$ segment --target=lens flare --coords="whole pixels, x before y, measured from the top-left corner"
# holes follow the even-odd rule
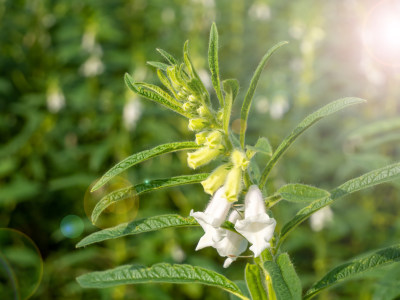
[[[43,268],[43,263],[41,255],[38,249],[32,240],[24,234],[16,230],[7,228],[0,228],[0,291],[1,299],[27,299],[32,296],[38,287],[42,278]]]
[[[82,233],[84,229],[84,224],[81,218],[75,215],[66,215],[62,220],[60,225],[60,229],[62,233],[65,237],[71,238],[75,238],[79,237]]]
[[[101,214],[97,221],[94,225],[102,229],[111,227],[122,223],[131,221],[136,217],[139,206],[139,198],[132,185],[129,181],[121,177],[116,176],[101,188],[93,192],[90,191],[96,182],[93,182],[86,191],[84,199],[84,209],[87,216],[92,222],[92,213],[97,203],[107,195],[113,192],[124,189],[128,189],[130,191],[124,194],[124,197],[108,206]]]
[[[363,31],[363,42],[370,56],[382,64],[394,67],[400,67],[400,0],[386,0],[380,2],[372,8],[365,21]]]

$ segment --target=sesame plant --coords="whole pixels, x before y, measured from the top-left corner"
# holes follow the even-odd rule
[[[84,288],[101,288],[121,285],[153,282],[176,283],[195,283],[221,288],[241,299],[309,299],[325,289],[378,267],[396,262],[400,259],[400,244],[367,253],[336,267],[311,286],[307,291],[303,291],[300,280],[288,253],[283,252],[281,246],[292,231],[314,213],[348,195],[381,183],[399,179],[400,163],[395,163],[369,172],[328,190],[297,183],[283,185],[272,193],[266,194],[265,187],[272,169],[291,144],[307,129],[319,120],[350,106],[362,104],[364,100],[352,97],[339,99],[324,106],[308,116],[286,137],[276,149],[272,148],[267,138],[262,137],[253,145],[246,144],[246,128],[252,100],[262,71],[274,52],[287,42],[281,42],[272,47],[264,56],[256,69],[242,103],[240,114],[240,132],[236,135],[230,128],[230,122],[232,106],[238,94],[239,84],[235,79],[220,80],[218,60],[218,37],[217,28],[214,23],[211,28],[208,53],[208,61],[216,100],[213,106],[211,96],[200,79],[190,59],[188,41],[183,46],[183,62],[179,61],[164,50],[157,49],[166,62],[148,62],[157,69],[157,74],[164,88],[144,82],[136,82],[129,74],[125,74],[125,83],[132,92],[151,100],[177,113],[188,120],[188,128],[195,133],[195,140],[168,143],[131,155],[113,167],[100,178],[93,187],[92,191],[98,190],[118,174],[137,164],[160,155],[177,151],[187,151],[187,165],[195,171],[213,161],[220,163],[211,173],[198,173],[148,181],[134,186],[113,191],[99,200],[92,212],[92,223],[96,222],[103,211],[111,205],[132,196],[164,188],[200,183],[211,199],[203,211],[191,211],[189,217],[173,214],[154,216],[122,224],[93,233],[79,242],[77,248],[111,239],[174,227],[201,227],[204,232],[197,245],[196,250],[211,246],[225,259],[223,267],[227,268],[239,258],[248,261],[243,273],[244,281],[234,282],[214,271],[198,266],[161,263],[151,266],[124,265],[113,269],[85,274],[77,278],[78,283]],[[285,225],[273,218],[274,205],[281,201],[286,201],[305,204]],[[264,165],[258,165],[255,157],[261,154],[268,158]],[[240,256],[246,251],[252,255]]]

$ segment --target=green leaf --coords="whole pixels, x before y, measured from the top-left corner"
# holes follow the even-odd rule
[[[219,75],[218,52],[218,33],[217,28],[215,23],[213,23],[211,27],[210,34],[209,43],[208,56],[208,60],[209,66],[211,73],[211,77],[212,83],[217,95],[221,107],[225,106],[224,105],[224,100],[222,95],[221,86]]]
[[[148,61],[147,64],[161,70],[166,71],[169,66],[170,65],[168,65],[164,63],[152,61]]]
[[[240,143],[243,149],[244,148],[245,140],[245,132],[247,128],[247,120],[252,100],[253,96],[259,80],[261,73],[272,54],[279,48],[289,42],[284,41],[275,45],[271,48],[268,51],[261,60],[251,80],[249,88],[245,96],[241,111],[240,120]]]
[[[277,263],[273,261],[267,261],[265,262],[264,263],[264,267],[267,271],[270,277],[272,284],[273,289],[276,295],[276,299],[279,300],[291,300],[295,299],[292,295],[288,285],[285,281],[282,274],[281,270]]]
[[[177,64],[177,60],[170,54],[164,50],[159,48],[155,49],[162,55],[164,59],[172,65],[176,65]]]
[[[290,259],[288,254],[286,253],[281,253],[277,259],[277,263],[281,271],[283,278],[287,285],[289,289],[292,296],[292,299],[301,299],[302,292],[302,288],[300,280]]]
[[[283,199],[292,202],[300,202],[298,203],[314,201],[331,196],[328,191],[311,186],[307,185],[299,184],[288,184],[283,186],[279,189],[277,193],[281,195]]]
[[[224,81],[223,82],[223,87],[226,94],[225,97],[225,103],[223,109],[223,127],[226,134],[228,135],[229,131],[230,115],[231,115],[232,105],[235,97],[236,97],[239,87],[238,81],[235,79],[229,79]]]
[[[262,276],[263,276],[262,272],[259,267],[255,264],[251,264],[247,263],[245,270],[245,278],[248,290],[249,290],[252,299],[263,300],[268,300],[268,298],[267,291],[265,290]]]
[[[129,89],[135,93],[155,102],[160,104],[167,108],[168,108],[188,118],[192,117],[186,112],[182,108],[180,103],[176,104],[175,101],[171,102],[170,98],[166,98],[157,93],[154,92],[148,88],[144,88],[142,84],[135,83],[130,75],[126,73],[124,77],[126,85],[127,85]]]
[[[272,147],[270,144],[268,139],[264,137],[260,137],[254,146],[249,146],[251,145],[246,146],[246,149],[249,150],[255,154],[256,153],[261,153],[266,155],[271,156],[273,152]]]
[[[173,94],[176,99],[178,99],[178,98],[177,94],[170,81],[167,77],[163,72],[162,70],[157,70],[157,73],[158,77],[163,85]]]
[[[117,202],[125,199],[134,197],[144,193],[163,188],[171,187],[188,184],[198,183],[206,179],[210,174],[208,173],[199,174],[178,176],[166,179],[159,179],[150,181],[126,188],[121,189],[114,191],[109,194],[105,196],[97,203],[92,212],[91,218],[94,225],[96,223],[98,218],[103,211],[108,207],[113,204]]]
[[[103,288],[127,284],[136,284],[156,282],[163,283],[173,283],[177,284],[190,283],[198,283],[216,287],[223,289],[243,299],[248,299],[241,292],[237,285],[222,275],[213,271],[200,267],[188,265],[172,265],[165,263],[162,263],[147,267],[131,265],[126,265],[104,271],[90,273],[79,276],[77,280],[80,285],[85,288]]]
[[[132,235],[159,230],[167,228],[178,227],[199,226],[196,220],[192,217],[184,217],[174,214],[166,215],[155,216],[118,225],[112,228],[105,229],[93,233],[81,240],[76,246],[77,248],[100,242],[111,239],[113,239],[129,235]]]
[[[136,86],[140,86],[145,88],[154,92],[161,97],[165,99],[172,104],[177,106],[180,107],[181,107],[181,103],[179,102],[175,99],[168,93],[158,86],[152,84],[144,83],[140,82],[135,84]]]
[[[191,87],[195,87],[199,96],[203,99],[205,104],[209,107],[211,107],[211,103],[209,94],[203,83],[200,78],[195,69],[190,58],[189,51],[189,41],[186,41],[184,45],[184,62],[192,78],[192,80],[195,79],[195,81],[191,83]]]
[[[322,208],[331,204],[338,199],[342,197],[363,189],[371,187],[378,184],[395,180],[400,178],[400,163],[396,163],[370,172],[348,181],[331,191],[331,196],[329,197],[314,201],[308,206],[303,208],[296,214],[294,218],[284,225],[281,231],[280,238],[277,246],[277,250],[279,247],[286,238],[289,233],[311,215]]]
[[[242,294],[248,298],[250,298],[251,297],[249,292],[247,288],[246,282],[243,280],[235,280],[234,283],[238,286],[242,293]],[[240,299],[240,298],[232,294],[230,294],[230,300],[236,300]]]
[[[261,188],[265,185],[266,181],[271,170],[278,160],[289,147],[296,139],[297,137],[312,125],[321,119],[332,114],[352,105],[363,103],[366,101],[359,98],[348,97],[337,100],[326,105],[320,109],[306,117],[292,132],[289,136],[287,136],[284,140],[278,147],[271,158],[267,165],[263,170],[262,175],[259,186]]]
[[[329,272],[320,280],[313,285],[306,293],[303,299],[309,299],[321,291],[331,286],[347,280],[351,279],[360,274],[378,267],[390,264],[396,262],[400,260],[400,245],[397,245],[382,249],[353,260],[349,262],[339,266],[335,268]]]
[[[176,142],[174,143],[169,143],[160,145],[153,148],[149,150],[145,150],[130,156],[125,159],[117,164],[104,174],[99,180],[93,187],[91,191],[92,192],[98,189],[110,180],[115,176],[121,173],[131,167],[137,164],[154,157],[163,154],[183,150],[187,150],[196,149],[201,147],[194,142]]]

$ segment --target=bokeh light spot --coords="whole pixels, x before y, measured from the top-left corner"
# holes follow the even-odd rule
[[[80,236],[83,232],[84,228],[84,224],[81,218],[75,215],[66,215],[62,220],[60,226],[61,231],[64,236],[70,238],[75,238]]]
[[[43,263],[41,255],[36,245],[28,236],[16,230],[7,228],[0,228],[0,293],[1,299],[20,299],[25,300],[32,296],[38,287],[42,277],[43,269]]]
[[[386,1],[381,1],[371,9],[370,13],[366,17],[362,33],[363,37],[363,42],[369,55],[382,64],[396,67],[400,67],[400,0],[384,0]]]

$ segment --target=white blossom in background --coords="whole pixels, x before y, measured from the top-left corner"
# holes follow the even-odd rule
[[[80,72],[86,77],[93,77],[102,74],[104,71],[104,65],[102,61],[101,60],[99,55],[91,55],[84,63],[80,68]]]
[[[230,202],[224,197],[225,189],[222,187],[215,193],[204,212],[193,212],[193,209],[190,213],[190,216],[194,217],[203,229],[205,233],[200,239],[196,249],[197,250],[210,246],[215,247],[218,242],[223,238],[223,232],[220,228],[221,225],[225,220],[232,205],[232,202]]]
[[[178,245],[174,245],[171,251],[171,255],[174,261],[179,262],[177,263],[182,263],[186,257],[186,254],[182,248]]]
[[[245,216],[243,220],[238,220],[235,225],[235,229],[247,239],[252,245],[250,249],[254,254],[255,258],[259,256],[264,249],[271,247],[269,242],[273,236],[276,224],[275,219],[269,217],[266,211],[264,200],[261,192],[257,185],[252,185],[247,192],[245,199]]]
[[[200,69],[198,70],[198,74],[200,78],[200,79],[203,83],[207,90],[211,90],[213,88],[211,79],[208,73],[205,69]]]
[[[257,112],[263,114],[268,112],[269,110],[269,102],[267,97],[258,97],[255,102],[255,104]]]
[[[56,82],[52,82],[49,86],[47,90],[47,97],[46,102],[48,111],[52,113],[58,113],[65,105],[65,97],[63,93]]]
[[[286,97],[282,95],[277,95],[270,104],[269,111],[270,109],[270,115],[272,119],[281,119],[284,115],[289,109],[290,106],[287,97]]]
[[[263,3],[258,3],[256,2],[250,7],[248,13],[250,17],[260,20],[269,20],[271,17],[271,10],[269,6],[267,4]]]
[[[317,232],[321,231],[324,227],[333,221],[333,214],[332,209],[328,206],[319,210],[310,216],[310,226],[312,230]]]
[[[142,112],[142,106],[139,100],[135,97],[129,97],[126,102],[123,109],[123,120],[125,128],[129,131],[131,131],[135,129],[138,121],[140,119]]]
[[[82,37],[81,44],[81,48],[89,53],[93,53],[95,51],[96,47],[96,43],[95,38],[96,36],[94,30],[86,30],[83,35]]]
[[[229,267],[232,262],[236,260],[238,256],[246,250],[248,244],[247,240],[240,235],[230,230],[224,229],[220,229],[221,233],[223,237],[215,246],[220,256],[227,257],[224,263],[223,267],[225,268]],[[231,223],[235,224],[237,220],[242,219],[241,215],[235,210],[233,210],[230,215],[228,219]]]

